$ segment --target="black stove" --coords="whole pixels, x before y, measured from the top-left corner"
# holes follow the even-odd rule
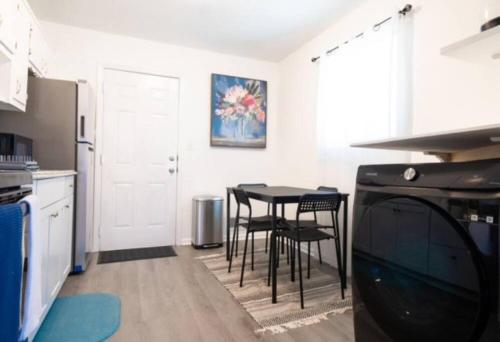
[[[16,203],[22,198],[28,195],[32,192],[32,173],[28,171],[0,170],[0,204]]]

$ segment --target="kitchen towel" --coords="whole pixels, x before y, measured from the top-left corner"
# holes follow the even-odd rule
[[[44,240],[42,236],[42,232],[40,228],[40,218],[38,198],[33,194],[23,198],[20,202],[28,205],[29,211],[28,234],[28,267],[26,285],[24,307],[24,315],[22,327],[21,341],[33,336],[34,332],[39,325],[42,312],[42,244]]]
[[[17,341],[19,336],[20,328],[20,312],[21,294],[22,272],[22,226],[23,214],[19,204],[8,204],[6,205],[0,205],[0,275],[1,279],[0,284],[0,341]]]

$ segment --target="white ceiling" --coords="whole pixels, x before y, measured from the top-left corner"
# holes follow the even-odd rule
[[[138,0],[28,0],[39,19],[101,31],[174,44],[273,61],[279,61],[307,41],[328,27],[340,15],[363,0]]]

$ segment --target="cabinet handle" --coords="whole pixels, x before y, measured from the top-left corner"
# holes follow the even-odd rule
[[[54,213],[56,214],[52,214],[51,217],[56,218],[59,216],[59,213]]]
[[[19,94],[21,90],[21,83],[18,79],[16,82],[16,94]]]
[[[66,208],[70,208],[70,205],[65,205]]]

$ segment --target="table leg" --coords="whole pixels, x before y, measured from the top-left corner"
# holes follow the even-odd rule
[[[342,262],[343,264],[342,266],[343,270],[343,279],[342,284],[343,282],[344,289],[347,289],[347,251],[348,229],[348,199],[347,195],[344,199],[343,208],[343,252]]]
[[[230,253],[230,205],[231,193],[228,189],[227,191],[226,202],[226,260],[229,261]]]
[[[270,252],[272,256],[272,303],[277,303],[277,257],[276,253],[279,253],[279,246],[277,243],[277,236],[276,232],[277,220],[277,206],[274,201],[272,204],[272,225],[271,244],[271,248]]]
[[[281,243],[281,254],[284,254],[285,240],[284,236],[283,238],[282,236]],[[284,218],[285,214],[285,204],[283,204],[285,203],[281,204],[281,217]]]

